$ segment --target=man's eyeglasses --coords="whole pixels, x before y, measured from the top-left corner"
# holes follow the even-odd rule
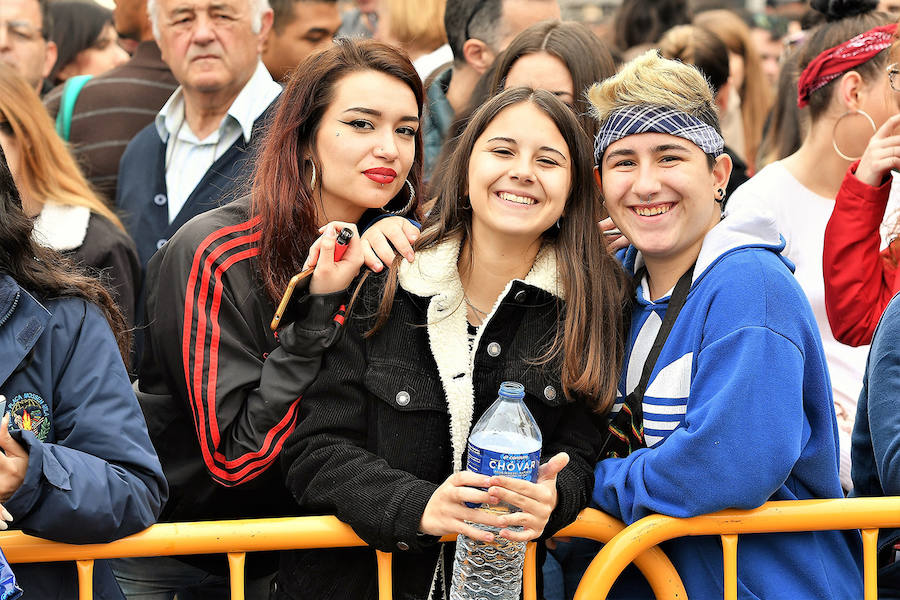
[[[892,63],[886,68],[889,79],[891,89],[895,91],[900,92],[900,78],[898,78],[898,74],[900,74],[900,63]]]
[[[17,21],[10,21],[0,22],[0,31],[5,30],[8,39],[14,42],[32,42],[37,40],[43,38],[43,31],[39,28],[35,27],[27,21]]]

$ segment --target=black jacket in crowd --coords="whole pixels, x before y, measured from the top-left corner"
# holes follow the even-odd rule
[[[413,264],[403,264],[389,322],[372,337],[363,337],[375,320],[371,316],[387,276],[370,276],[334,349],[325,355],[319,376],[306,392],[300,406],[300,422],[286,444],[282,455],[289,487],[306,514],[335,514],[374,548],[393,552],[394,598],[426,599],[434,582],[450,581],[437,573],[440,543],[416,532],[426,504],[440,483],[464,465],[464,452],[470,428],[494,400],[502,381],[518,381],[526,387],[525,401],[543,433],[543,461],[564,450],[572,460],[557,478],[558,503],[543,534],[548,536],[572,521],[591,499],[593,469],[602,439],[583,403],[567,403],[559,384],[559,364],[535,365],[559,326],[563,303],[559,297],[555,256],[549,245],[542,250],[526,280],[513,280],[475,337],[474,354],[470,354],[463,292],[456,266],[460,243],[451,239],[431,249],[419,251]],[[323,600],[377,598],[374,554],[370,548],[295,551],[283,554],[278,580],[280,597]],[[448,574],[452,558],[442,561]]]
[[[139,371],[138,396],[171,491],[160,521],[185,521],[297,515],[296,504],[286,490],[279,468],[270,469],[297,422],[301,393],[318,372],[322,353],[333,340],[340,324],[333,318],[346,294],[311,296],[291,307],[277,338],[269,328],[275,309],[258,278],[259,218],[250,216],[248,196],[194,218],[180,229],[148,263],[145,350]],[[276,570],[278,560],[252,555],[247,560],[251,576]],[[184,557],[186,561],[220,574],[228,571],[224,555],[211,559]]]

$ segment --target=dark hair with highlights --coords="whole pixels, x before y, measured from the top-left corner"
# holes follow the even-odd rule
[[[65,297],[79,298],[97,305],[105,316],[115,336],[124,364],[128,365],[130,358],[131,334],[120,311],[109,292],[96,280],[80,273],[77,267],[56,252],[33,241],[32,236],[33,222],[22,210],[20,197],[14,182],[4,153],[0,147],[0,272],[9,275],[24,289],[40,300]]]
[[[336,85],[343,77],[356,72],[372,70],[394,77],[408,86],[415,96],[421,119],[424,93],[418,74],[405,54],[389,45],[377,41],[338,39],[331,48],[308,58],[292,75],[278,101],[277,111],[269,127],[258,157],[251,190],[251,213],[260,217],[259,261],[260,278],[270,298],[275,302],[280,298],[291,277],[301,270],[309,249],[318,236],[316,200],[309,185],[312,167],[304,157],[310,156],[320,179],[325,168],[317,155],[314,142],[323,115],[334,98]],[[422,137],[420,128],[415,135],[415,158],[408,177],[418,198],[422,198]],[[408,203],[409,193],[407,186],[402,186],[397,196],[388,203],[388,207],[403,207]]]
[[[421,236],[413,246],[416,251],[430,248],[449,238],[460,236],[464,247],[472,242],[472,208],[467,203],[468,171],[475,143],[492,121],[505,109],[523,103],[530,103],[551,119],[566,142],[571,156],[571,184],[559,230],[548,230],[546,243],[553,244],[562,291],[566,300],[561,324],[543,356],[534,358],[541,364],[559,360],[562,386],[567,399],[576,395],[593,401],[594,408],[599,412],[607,411],[614,400],[624,353],[625,316],[630,305],[631,288],[623,269],[609,252],[596,224],[598,219],[593,177],[592,145],[572,111],[549,91],[524,88],[511,88],[490,99],[473,114],[450,159],[447,177],[442,179],[436,203],[426,219]],[[382,326],[388,319],[397,285],[398,258],[391,266],[372,333]]]

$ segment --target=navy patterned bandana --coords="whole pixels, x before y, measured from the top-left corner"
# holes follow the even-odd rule
[[[655,105],[629,105],[612,112],[601,126],[595,140],[594,151],[595,164],[599,164],[607,148],[615,142],[630,135],[649,132],[668,134],[688,140],[698,146],[704,153],[716,157],[724,152],[724,139],[713,127],[697,118],[677,109]]]

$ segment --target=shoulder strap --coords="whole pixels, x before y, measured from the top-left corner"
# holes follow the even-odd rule
[[[72,116],[75,104],[80,93],[85,84],[93,77],[90,75],[80,75],[68,79],[65,83],[56,120],[56,131],[64,141],[69,141]]]
[[[650,351],[646,359],[638,385],[635,389],[640,399],[642,399],[652,373],[665,342],[674,325],[677,318],[685,302],[692,283],[692,276],[695,264],[691,266],[678,281],[674,289],[667,307],[664,318]]]

